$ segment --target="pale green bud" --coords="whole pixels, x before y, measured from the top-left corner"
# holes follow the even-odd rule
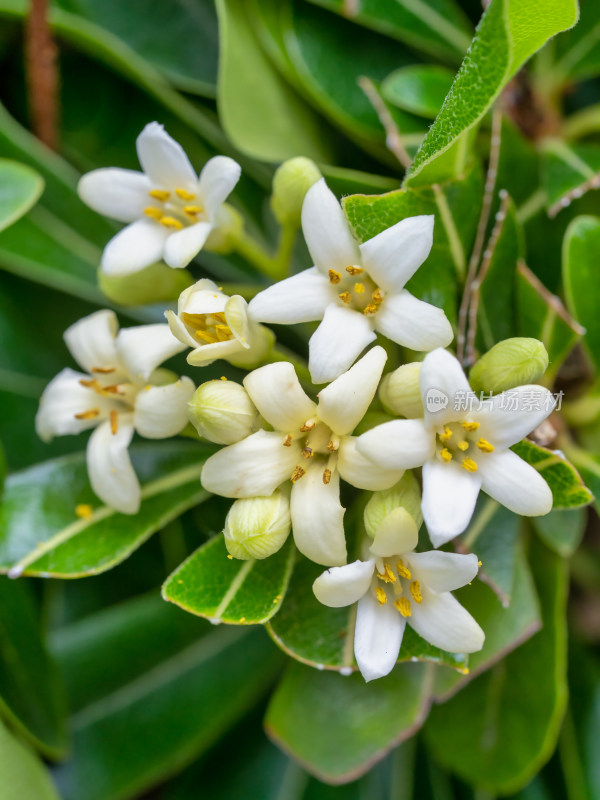
[[[411,419],[423,417],[424,412],[419,383],[421,364],[417,362],[413,362],[401,366],[394,371],[384,376],[379,389],[379,398],[386,409],[392,413]]]
[[[303,157],[297,157],[286,161],[276,170],[273,179],[273,189],[271,199],[271,207],[278,222],[282,225],[293,225],[299,228],[300,224],[302,206],[306,193],[322,176],[316,164],[310,159]]]
[[[364,513],[364,521],[366,532],[373,539],[386,517],[397,508],[402,507],[408,511],[419,528],[423,520],[421,509],[421,496],[418,482],[411,471],[406,471],[401,480],[390,489],[374,492],[366,505]]]
[[[105,296],[116,304],[130,306],[145,305],[154,303],[175,301],[184,290],[194,283],[194,278],[186,269],[173,269],[162,263],[156,263],[140,271],[125,275],[108,275],[101,270],[98,271],[98,286]]]
[[[225,522],[224,535],[227,551],[235,558],[244,560],[253,559],[263,559],[277,552],[284,544],[291,530],[291,521],[288,497],[277,489],[270,497],[255,497],[236,500],[230,509]]]
[[[537,382],[543,375],[548,365],[548,356],[544,343],[534,338],[515,337],[502,341],[495,345],[477,361],[470,371],[469,380],[472,388],[476,393],[483,392],[499,393],[518,386]]]
[[[226,445],[236,443],[259,429],[259,414],[243,386],[233,381],[211,380],[199,386],[188,404],[188,418],[202,437],[216,443]]]
[[[235,248],[236,243],[243,231],[244,225],[244,220],[241,214],[229,204],[225,203],[218,209],[215,227],[211,231],[204,245],[204,249],[208,251],[223,254],[231,253]]]

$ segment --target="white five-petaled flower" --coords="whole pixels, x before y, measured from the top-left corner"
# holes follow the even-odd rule
[[[553,411],[554,399],[548,390],[538,385],[523,385],[482,401],[473,393],[458,360],[446,351],[439,349],[425,356],[420,373],[420,386],[424,409],[424,419],[396,420],[378,426],[359,437],[356,447],[364,456],[389,469],[423,467],[423,516],[432,542],[436,548],[463,532],[471,519],[480,489],[516,514],[528,516],[544,515],[552,509],[552,494],[549,486],[537,471],[509,449],[538,426]]]
[[[269,496],[281,483],[292,480],[290,503],[293,535],[298,549],[311,560],[324,565],[338,565],[346,563],[346,548],[343,524],[344,509],[340,502],[339,477],[356,487],[370,490],[390,488],[400,479],[404,470],[380,468],[371,463],[357,452],[352,432],[361,420],[373,398],[386,360],[386,354],[382,347],[375,347],[351,368],[319,393],[317,405],[305,394],[291,364],[283,362],[267,365],[252,372],[244,378],[244,385],[254,405],[273,430],[260,430],[221,450],[206,461],[201,478],[203,486],[210,492],[232,498]]]
[[[354,239],[342,208],[322,178],[307,191],[302,210],[302,230],[315,266],[270,287],[256,296],[249,304],[250,316],[261,322],[288,324],[319,320],[323,320],[309,342],[309,366],[313,382],[318,384],[333,380],[352,365],[363,349],[375,339],[377,331],[396,343],[420,351],[427,351],[449,344],[453,337],[452,327],[442,310],[416,298],[403,287],[428,256],[432,246],[434,216],[418,216],[404,219],[361,245]]]
[[[138,137],[136,143],[138,156],[143,172],[117,168],[104,168],[95,170],[81,177],[78,188],[81,199],[94,210],[110,218],[130,224],[109,241],[104,251],[101,265],[104,272],[113,275],[123,275],[138,271],[162,259],[171,267],[185,267],[202,248],[213,228],[219,225],[223,203],[239,180],[241,168],[233,159],[223,156],[212,157],[205,165],[198,178],[182,147],[165,132],[162,125],[154,122],[147,125]]]
[[[43,393],[36,419],[36,431],[43,440],[48,441],[57,435],[74,434],[96,427],[87,444],[87,464],[90,482],[95,493],[108,505],[123,513],[135,514],[140,506],[140,487],[127,451],[135,430],[145,438],[156,439],[174,436],[187,425],[187,404],[194,391],[194,384],[187,376],[165,384],[165,371],[155,369],[165,360],[184,348],[171,334],[166,324],[145,325],[119,330],[115,312],[104,310],[96,312],[72,325],[64,334],[67,347],[85,373],[66,368],[52,380]],[[151,385],[159,381],[165,385]]]
[[[193,348],[186,361],[195,366],[205,366],[217,359],[226,359],[237,366],[249,368],[255,367],[264,360],[274,341],[272,332],[249,318],[247,302],[239,295],[230,297],[222,292],[212,280],[202,279],[186,290],[179,297],[177,314],[170,310],[165,312],[171,331],[175,337],[185,345]]]
[[[478,571],[477,556],[434,551],[419,553],[414,552],[418,539],[418,527],[406,509],[398,508],[385,518],[368,550],[366,559],[330,569],[317,578],[313,585],[313,591],[320,602],[331,607],[342,607],[358,602],[354,643],[355,658],[363,677],[368,681],[385,676],[392,670],[398,658],[406,623],[431,644],[449,652],[465,654],[481,650],[485,636],[479,625],[450,593],[472,581]]]

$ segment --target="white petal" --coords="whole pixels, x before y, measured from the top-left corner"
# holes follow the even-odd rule
[[[147,125],[138,137],[136,143],[138,157],[143,170],[154,183],[167,189],[182,188],[193,191],[197,188],[197,177],[182,147],[170,136],[165,131],[163,125],[154,122]]]
[[[318,394],[318,417],[324,422],[339,436],[351,433],[364,416],[375,395],[387,357],[385,350],[378,346],[372,349],[346,372],[338,377]]]
[[[429,589],[437,593],[449,592],[464,586],[472,581],[478,573],[478,557],[474,554],[463,554],[440,551],[429,551],[420,553],[412,553],[407,559],[410,566],[413,570],[413,577],[417,579]]]
[[[125,275],[137,272],[162,259],[164,244],[170,234],[168,229],[153,220],[144,218],[131,223],[109,241],[105,248],[102,256],[101,265],[103,272],[108,275]]]
[[[288,362],[278,362],[266,365],[248,374],[243,381],[244,386],[254,404],[266,421],[278,431],[291,432],[300,428],[305,422],[315,415],[316,407],[314,403],[306,394],[300,384],[293,366]]]
[[[481,423],[480,434],[495,446],[508,447],[518,442],[534,430],[552,411],[556,402],[550,390],[538,385],[523,385],[494,396],[483,401],[475,414],[471,415],[473,419]]]
[[[295,442],[289,447],[283,446],[281,434],[261,430],[232,445],[226,447],[208,459],[203,468],[201,478],[202,484],[207,491],[227,497],[235,498],[240,497],[268,496],[282,483],[290,478],[295,467],[302,459],[300,448]]]
[[[238,343],[245,349],[250,349],[250,323],[248,315],[248,305],[245,299],[238,295],[234,295],[227,300],[224,311],[227,324]]]
[[[205,163],[199,177],[199,193],[205,210],[211,218],[226,199],[237,183],[241,174],[241,167],[237,162],[227,156],[215,156]]]
[[[429,591],[426,586],[421,587],[422,604],[412,603],[412,613],[408,620],[409,625],[428,642],[444,650],[454,653],[471,653],[479,651],[483,646],[485,636],[481,628],[473,618],[450,593],[437,594]]]
[[[317,384],[332,381],[348,369],[367,345],[374,341],[376,337],[366,316],[357,311],[337,305],[331,304],[326,309],[321,323],[309,341],[309,368],[313,382]]]
[[[179,433],[186,425],[188,421],[187,412],[187,404],[195,390],[194,384],[188,377],[183,377],[173,383],[158,387],[150,387],[139,392],[136,398],[134,410],[134,427],[139,434],[147,438],[156,439],[171,437]]]
[[[418,543],[418,527],[412,515],[404,507],[397,507],[386,516],[377,531],[369,550],[373,555],[384,558],[403,555],[412,552]]]
[[[358,560],[350,564],[339,567],[332,567],[321,574],[313,583],[313,591],[318,601],[330,607],[342,607],[350,605],[357,601],[369,590],[374,570],[374,560],[364,561]]]
[[[116,346],[116,337],[118,330],[118,322],[115,313],[109,310],[100,310],[76,322],[67,329],[63,336],[66,344],[73,357],[86,372],[91,373],[94,367],[115,368],[119,365]]]
[[[82,176],[77,188],[80,199],[95,211],[110,218],[123,222],[131,222],[142,217],[145,208],[155,204],[148,193],[152,186],[147,176],[140,172],[117,168],[107,168],[94,170]]]
[[[217,285],[211,279],[201,279],[194,284],[183,291],[179,297],[178,302],[178,313],[197,314],[209,314],[223,312],[228,299],[228,296],[218,289]]]
[[[433,241],[434,215],[422,215],[407,218],[386,229],[360,246],[363,265],[376,284],[386,291],[400,291],[429,255]]]
[[[439,347],[445,347],[450,344],[454,336],[452,327],[443,310],[426,302],[419,300],[407,291],[403,290],[397,294],[387,296],[374,318],[375,326],[378,331],[391,340],[405,347],[418,351],[429,351]]]
[[[185,345],[174,337],[166,323],[159,323],[121,329],[117,338],[117,348],[119,356],[132,381],[146,381],[159,364],[185,349]]]
[[[67,368],[61,371],[48,385],[43,392],[35,421],[36,432],[42,440],[49,441],[55,436],[75,434],[94,427],[105,418],[114,404],[114,401],[101,397],[92,390],[81,385],[80,380],[89,380],[90,376]],[[77,419],[75,415],[98,409],[98,415],[85,419]]]
[[[425,524],[434,547],[438,547],[454,538],[465,530],[471,519],[481,485],[481,476],[479,471],[472,473],[452,462],[444,463],[433,458],[423,465],[423,484],[422,507]]]
[[[547,483],[536,469],[510,450],[504,450],[482,455],[478,460],[479,472],[481,476],[483,490],[494,499],[516,514],[528,516],[537,516],[547,514],[552,508],[552,493]]]
[[[421,419],[409,420],[399,419],[377,426],[358,437],[357,446],[359,452],[378,465],[390,469],[408,469],[421,466],[432,456],[435,449],[435,437]]]
[[[420,375],[420,385],[422,398],[425,409],[425,420],[428,426],[440,426],[449,421],[466,418],[466,414],[456,410],[460,408],[468,407],[471,400],[476,401],[476,397],[470,387],[465,374],[458,360],[452,354],[440,348],[433,351],[426,356],[421,366]]]
[[[302,231],[314,263],[326,274],[330,268],[341,271],[350,265],[360,265],[360,254],[358,246],[352,235],[349,225],[340,204],[322,178],[310,188],[305,197],[302,210]]]
[[[404,469],[387,469],[377,465],[362,455],[357,449],[356,445],[357,437],[345,436],[341,439],[338,454],[337,468],[343,480],[360,489],[373,490],[382,490],[390,488],[399,481],[404,473]]]
[[[358,602],[354,643],[354,651],[356,660],[362,675],[367,682],[389,674],[397,662],[406,623],[405,619],[389,602],[381,606],[370,591]]]
[[[294,540],[299,551],[312,561],[328,566],[337,566],[345,564],[347,557],[343,521],[345,510],[341,505],[339,497],[339,477],[336,471],[327,485],[323,481],[323,465],[314,462],[299,480],[293,484],[290,501],[290,507]]]
[[[135,514],[139,509],[141,497],[141,490],[127,451],[133,435],[133,426],[130,414],[121,414],[118,418],[118,429],[116,434],[112,434],[110,422],[103,422],[92,434],[87,445],[87,462],[89,478],[92,488],[98,497],[109,506],[125,514]]]
[[[316,266],[276,283],[258,294],[250,301],[249,312],[255,321],[283,324],[294,324],[322,319],[328,305],[333,302],[337,302],[337,296],[332,290],[328,279],[321,274]]]
[[[201,250],[213,227],[212,223],[204,221],[195,224],[171,234],[166,241],[164,247],[164,260],[170,267],[177,268],[182,268],[188,265],[197,254]]]
[[[180,318],[173,310],[166,310],[165,315],[172,335],[182,343],[188,347],[197,348],[199,343],[190,333],[188,329]]]
[[[228,359],[236,354],[246,352],[241,343],[234,338],[228,341],[202,344],[187,355],[187,362],[193,366],[206,366],[218,359]]]

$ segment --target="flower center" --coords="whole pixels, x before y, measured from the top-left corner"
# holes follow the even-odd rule
[[[102,409],[94,404],[94,394],[102,398],[111,400],[114,405],[109,412],[109,420],[112,433],[116,435],[118,431],[118,413],[132,410],[137,391],[129,381],[115,382],[113,374],[117,371],[115,367],[92,367],[92,373],[98,377],[81,378],[78,383],[92,393],[90,400],[90,408],[73,415],[77,420],[88,420],[100,417]]]
[[[198,203],[196,195],[182,188],[177,188],[173,191],[161,189],[153,189],[149,191],[149,195],[156,203],[145,208],[143,213],[148,217],[156,221],[165,227],[175,230],[180,230],[201,220],[206,218],[205,210],[202,205]]]
[[[235,337],[231,329],[227,324],[226,316],[224,312],[214,312],[210,314],[192,314],[184,312],[182,316],[185,324],[192,336],[202,344],[209,344],[220,342],[229,341]]]
[[[338,292],[338,297],[342,304],[368,315],[374,315],[383,301],[384,296],[381,290],[368,275],[361,266],[348,265],[344,273],[331,269],[328,272],[330,282]]]
[[[446,464],[456,459],[461,467],[470,472],[475,472],[478,468],[478,460],[482,454],[488,454],[494,451],[494,446],[486,440],[480,437],[477,432],[480,426],[478,422],[465,420],[449,423],[439,430],[436,435],[436,454],[438,459]]]
[[[339,440],[327,425],[315,418],[310,418],[297,431],[287,434],[282,444],[288,448],[295,441],[302,444],[302,455],[308,462],[316,457],[323,468],[323,484],[329,484],[337,464]],[[306,472],[306,463],[296,466],[291,476],[292,483],[298,482]]]
[[[412,602],[421,604],[423,600],[419,581],[414,579],[409,566],[401,558],[387,558],[377,560],[375,577],[372,586],[376,599],[381,606],[391,602],[398,612],[405,618],[410,617],[412,613]]]

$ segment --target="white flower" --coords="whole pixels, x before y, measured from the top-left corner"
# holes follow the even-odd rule
[[[404,219],[361,245],[354,240],[348,223],[336,198],[322,179],[307,191],[302,210],[302,229],[315,266],[262,291],[249,304],[250,313],[257,321],[284,324],[323,320],[309,342],[309,366],[313,382],[321,383],[333,380],[350,366],[368,344],[375,340],[377,331],[398,344],[417,350],[427,351],[449,344],[453,337],[452,327],[442,310],[416,298],[403,287],[428,256],[432,245],[434,216],[418,216]]]
[[[220,291],[214,281],[202,279],[187,289],[179,297],[177,314],[170,310],[165,312],[171,331],[175,337],[185,345],[194,348],[187,358],[188,363],[195,366],[205,366],[217,359],[226,359],[237,366],[251,368],[262,362],[272,347],[274,340],[272,332],[248,317],[247,302],[240,296],[230,297]]]
[[[184,348],[172,336],[166,324],[147,325],[123,329],[117,335],[118,323],[114,312],[102,309],[70,326],[64,335],[68,350],[86,373],[65,369],[52,380],[43,393],[36,419],[36,432],[46,442],[56,436],[77,433],[95,427],[87,447],[87,463],[90,482],[95,493],[108,505],[123,513],[135,514],[140,506],[140,487],[127,451],[135,430],[145,438],[156,439],[175,436],[187,424],[187,404],[194,391],[194,385],[187,376],[165,385],[165,371],[156,369],[159,364]],[[163,385],[151,385],[162,379]]]
[[[374,347],[349,370],[320,392],[317,405],[305,394],[291,364],[283,362],[267,365],[252,372],[244,379],[244,387],[260,413],[273,430],[260,430],[210,457],[205,463],[201,478],[203,486],[210,492],[232,498],[268,496],[281,484],[292,479],[290,506],[294,539],[299,550],[313,561],[326,565],[338,565],[346,562],[346,549],[343,524],[344,508],[340,505],[339,488],[340,477],[357,487],[371,490],[389,488],[404,474],[402,469],[380,469],[357,452],[352,432],[364,415],[375,394],[386,359],[384,348]]]
[[[421,553],[413,552],[418,540],[417,526],[408,512],[401,507],[385,518],[369,549],[371,558],[327,570],[314,581],[313,590],[319,602],[331,607],[342,607],[358,602],[354,642],[355,659],[365,680],[369,681],[389,674],[397,660],[407,622],[421,636],[433,645],[449,652],[469,653],[481,650],[484,640],[483,630],[450,592],[472,581],[478,570],[477,556],[434,551]]]
[[[131,224],[110,240],[104,251],[101,265],[104,272],[111,275],[123,275],[138,271],[162,259],[171,267],[185,267],[201,249],[214,227],[219,225],[222,204],[239,180],[241,168],[233,159],[218,155],[207,162],[198,178],[181,146],[168,135],[160,124],[154,122],[147,125],[138,137],[136,144],[138,156],[143,172],[117,168],[97,169],[83,176],[77,189],[82,200],[94,210],[108,217]]]
[[[533,516],[547,514],[552,508],[552,493],[546,482],[537,471],[509,449],[539,425],[552,412],[554,400],[549,390],[537,385],[527,385],[508,390],[482,402],[474,394],[457,359],[446,351],[439,349],[425,356],[420,373],[420,383],[425,419],[397,420],[382,424],[359,437],[357,445],[359,451],[382,467],[407,469],[423,465],[423,515],[432,542],[436,548],[464,531],[471,519],[480,488],[515,514]]]

